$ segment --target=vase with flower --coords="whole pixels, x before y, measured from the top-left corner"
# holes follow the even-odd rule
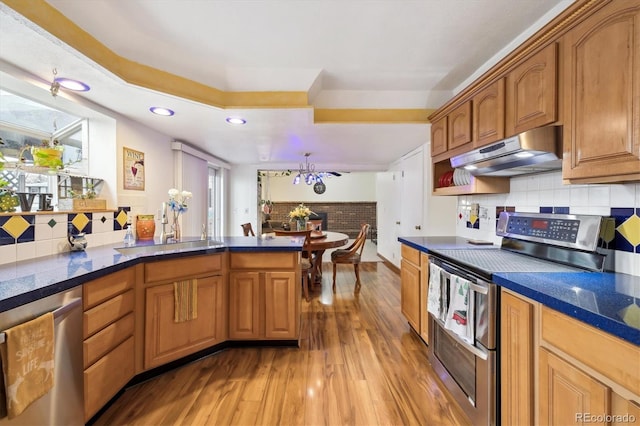
[[[192,197],[192,193],[184,190],[182,191],[173,188],[168,191],[169,199],[167,206],[170,211],[170,216],[173,233],[173,238],[176,240],[180,240],[181,234],[179,219],[181,214],[185,213],[188,209],[188,200]]]
[[[296,230],[301,231],[306,230],[306,224],[311,214],[315,214],[307,207],[302,203],[289,212],[289,217],[296,222]]]

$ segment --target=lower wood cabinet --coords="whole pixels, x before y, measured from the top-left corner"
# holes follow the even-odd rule
[[[506,290],[501,290],[501,424],[518,425],[538,424],[542,425],[605,424],[618,425],[640,420],[640,348],[573,318]]]
[[[223,276],[210,276],[197,278],[197,317],[191,320],[179,322],[174,322],[174,284],[172,283],[148,287],[145,291],[145,351],[144,368],[148,369],[159,366],[209,347],[225,339],[226,315],[226,295]]]
[[[134,332],[135,320],[133,312],[135,300],[135,268],[129,268],[92,281],[83,285],[83,358],[84,376],[83,385],[85,422],[93,416],[135,376]]]
[[[534,425],[534,378],[533,374],[534,360],[533,331],[533,321],[534,307],[532,303],[503,290],[501,296],[501,366],[501,414],[502,424],[513,425]]]
[[[426,307],[426,303],[428,291],[429,271],[429,256],[426,254],[406,245],[402,245],[401,248],[402,257],[401,262],[401,312],[406,318],[412,328],[418,333],[425,343],[429,342],[428,315]]]
[[[540,388],[539,401],[539,425],[567,425],[584,423],[584,417],[588,415],[601,416],[610,414],[609,405],[610,389],[560,357],[540,347],[539,352],[539,384]],[[599,424],[607,423],[603,421]]]
[[[299,274],[292,271],[276,271],[272,272],[231,272],[229,276],[229,337],[236,340],[269,339],[279,339],[288,340],[297,338],[299,331],[299,311],[300,295]]]

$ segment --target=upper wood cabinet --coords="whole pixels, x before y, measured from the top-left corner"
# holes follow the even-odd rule
[[[597,183],[636,180],[640,179],[640,3],[636,0],[615,0],[607,4],[567,33],[564,40],[563,58],[564,62],[564,140],[563,179]]]
[[[473,110],[472,119],[473,127],[473,147],[477,148],[502,139],[504,138],[505,107],[505,87],[504,79],[500,79],[474,95],[472,100]]]
[[[449,150],[460,147],[471,142],[472,138],[472,127],[471,123],[472,117],[471,101],[467,101],[452,111],[447,117],[448,123],[448,148]]]
[[[431,153],[432,157],[442,154],[446,152],[448,148],[447,143],[447,116],[433,122],[431,126]]]
[[[523,62],[506,75],[506,120],[505,125],[506,137],[511,136],[533,128],[553,123],[557,120],[558,101],[557,84],[557,43],[552,43]]]

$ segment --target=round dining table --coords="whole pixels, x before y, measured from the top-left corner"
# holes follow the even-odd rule
[[[322,258],[325,251],[331,249],[343,246],[347,244],[349,239],[348,235],[343,233],[327,231],[315,231],[311,233],[310,245],[311,249],[315,254],[315,259],[313,263],[312,276],[312,280],[320,280],[322,276]]]

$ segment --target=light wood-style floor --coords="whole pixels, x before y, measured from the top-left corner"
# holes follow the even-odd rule
[[[311,303],[302,302],[301,348],[237,348],[225,350],[128,389],[97,421],[97,425],[408,425],[455,425],[467,423],[460,411],[441,389],[428,362],[425,345],[410,329],[400,310],[399,275],[380,262],[361,264],[362,289],[358,295],[353,294],[354,274],[351,265],[338,265],[337,295],[331,293],[331,264],[325,262],[322,288],[315,286]]]

